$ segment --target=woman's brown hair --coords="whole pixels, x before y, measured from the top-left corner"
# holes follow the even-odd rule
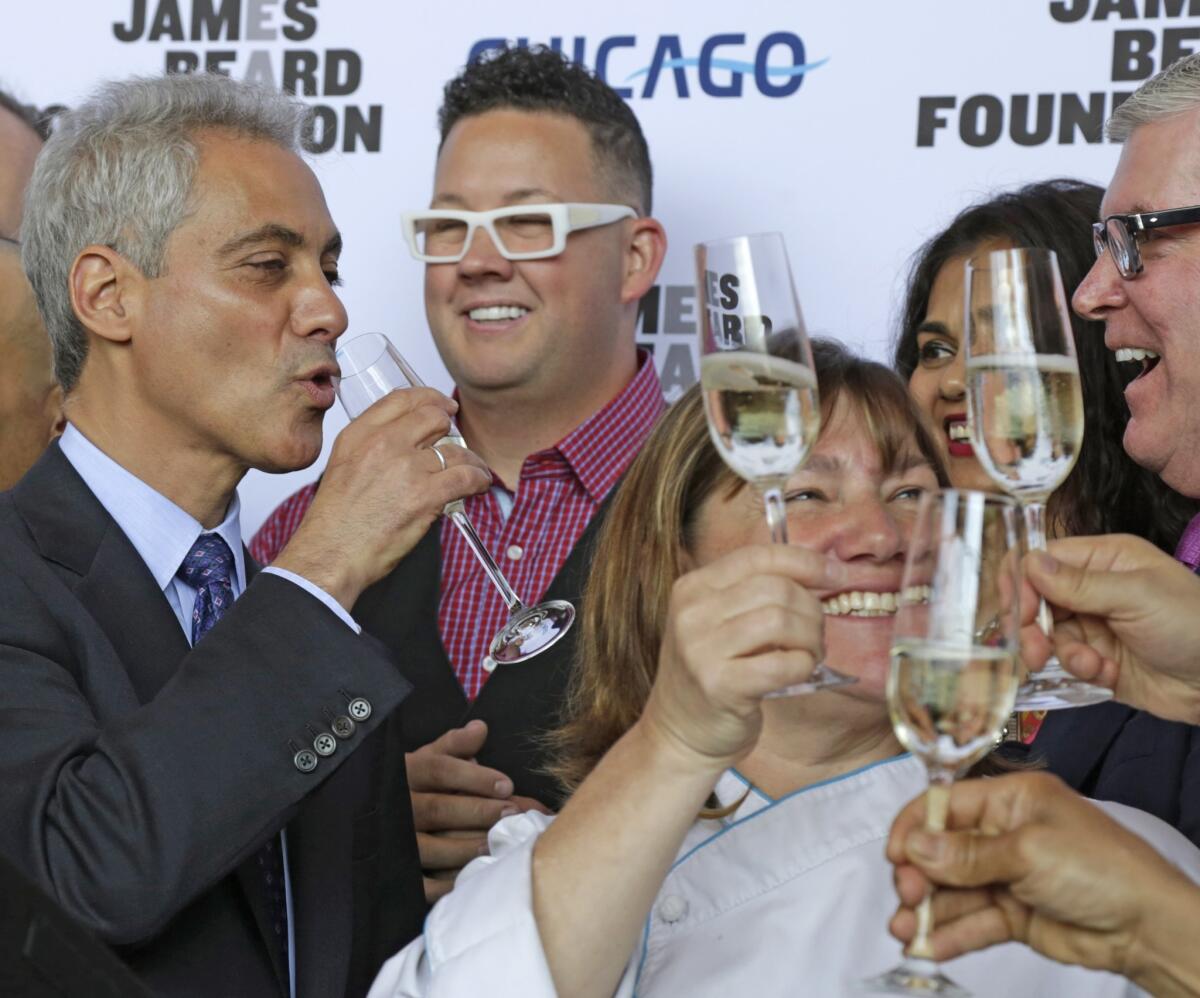
[[[549,737],[557,758],[550,770],[571,793],[610,747],[635,723],[644,708],[655,678],[670,592],[675,581],[686,569],[685,552],[694,547],[697,513],[714,492],[730,497],[745,485],[728,469],[710,440],[699,385],[692,387],[659,421],[621,483],[600,531],[584,596],[577,659],[562,726]],[[827,426],[839,398],[851,404],[860,412],[887,468],[908,455],[914,442],[944,485],[947,480],[936,443],[902,381],[884,365],[855,356],[835,341],[813,341],[814,364],[820,393],[822,427]]]

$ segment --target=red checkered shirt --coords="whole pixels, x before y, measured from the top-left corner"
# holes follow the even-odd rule
[[[495,490],[468,498],[466,508],[479,535],[522,600],[531,605],[541,600],[596,510],[633,459],[664,407],[661,385],[650,357],[640,350],[638,373],[616,397],[554,446],[526,457],[523,464],[507,519]],[[507,608],[460,534],[447,519],[441,525],[442,569],[438,619],[439,633],[450,662],[467,698],[473,701],[487,677],[481,665],[491,639],[507,618]],[[316,483],[303,488],[278,506],[250,543],[251,553],[260,564],[269,564],[296,530],[315,493]]]

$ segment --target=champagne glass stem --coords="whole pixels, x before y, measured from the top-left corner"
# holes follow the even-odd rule
[[[954,775],[943,770],[937,770],[930,773],[930,783],[926,795],[926,813],[925,830],[935,832],[944,831],[949,802],[949,795]],[[933,928],[932,900],[933,892],[931,888],[916,909],[917,931],[907,951],[908,956],[917,959],[934,960],[933,949],[930,938]]]
[[[483,567],[490,580],[502,596],[511,614],[524,609],[524,605],[509,584],[487,549],[478,536],[468,516],[460,504],[450,504],[446,509],[446,513],[465,538],[473,553]],[[457,505],[461,508],[452,508]]]
[[[767,521],[770,529],[772,542],[782,544],[788,543],[786,510],[782,492],[779,488],[769,488],[764,491],[763,496]]]
[[[1045,502],[1029,502],[1022,505],[1022,513],[1025,526],[1027,547],[1031,551],[1046,551]],[[1037,616],[1038,627],[1049,637],[1053,632],[1053,621],[1050,609],[1044,598],[1040,598]]]

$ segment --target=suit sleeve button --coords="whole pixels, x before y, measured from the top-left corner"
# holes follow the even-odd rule
[[[331,727],[334,735],[341,739],[349,739],[354,733],[357,726],[355,722],[349,717],[344,715],[340,715],[333,720]]]
[[[313,746],[318,755],[324,757],[332,755],[337,750],[337,741],[331,733],[323,732],[316,737],[314,741]]]
[[[356,697],[349,702],[348,711],[351,717],[356,721],[361,722],[367,720],[371,715],[372,711],[372,707],[368,700],[362,697]]]
[[[295,754],[293,762],[298,770],[304,773],[312,772],[317,767],[318,759],[316,753],[309,749],[302,749]]]

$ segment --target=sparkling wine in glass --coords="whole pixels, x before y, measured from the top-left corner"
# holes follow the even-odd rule
[[[1075,464],[1084,433],[1084,414],[1079,372],[1066,297],[1053,250],[1020,248],[994,251],[968,260],[964,286],[968,429],[977,458],[991,478],[1021,505],[1028,550],[1046,549],[1046,505],[1051,493],[1064,481]],[[1110,699],[1113,691],[1073,678],[1053,656],[1040,671],[1030,674],[1018,693],[1017,710],[1047,710],[1082,706]],[[1048,635],[1053,623],[1044,599],[1039,607],[1039,624]]]
[[[1004,725],[1013,705],[1020,675],[1018,591],[1019,516],[1016,504],[1006,497],[971,491],[944,490],[924,494],[919,505],[898,600],[887,694],[889,714],[899,742],[927,766],[926,829],[944,830],[951,783],[999,743]],[[968,997],[970,993],[947,977],[933,959],[930,937],[933,926],[931,898],[926,896],[917,909],[917,932],[900,965],[864,983],[870,990],[890,994]]]
[[[783,491],[789,477],[804,464],[820,430],[820,405],[810,346],[795,291],[783,237],[777,232],[698,244],[696,251],[702,391],[709,429],[714,445],[729,467],[761,493],[772,542],[787,543],[787,522]],[[788,696],[856,682],[819,662],[809,680],[770,695]]]
[[[504,600],[510,615],[505,625],[492,641],[483,664],[485,671],[492,672],[496,666],[523,662],[554,645],[567,631],[574,621],[575,609],[569,601],[550,600],[531,607],[523,604],[478,536],[460,499],[446,505],[444,513],[464,536],[471,550]],[[367,333],[342,344],[336,354],[341,370],[337,385],[338,396],[351,419],[355,419],[372,404],[392,391],[423,385],[422,381],[385,336],[379,333]],[[465,447],[465,442],[453,423],[450,432],[435,445],[450,444]]]

